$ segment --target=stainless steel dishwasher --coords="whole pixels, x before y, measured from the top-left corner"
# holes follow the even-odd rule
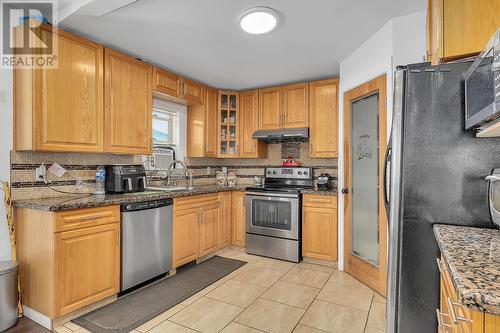
[[[121,291],[129,289],[146,281],[164,274],[171,269],[172,255],[172,211],[173,199],[162,199],[136,203],[125,204],[121,206]]]

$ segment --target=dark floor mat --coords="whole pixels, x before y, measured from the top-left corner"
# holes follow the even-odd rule
[[[120,298],[115,302],[93,311],[72,321],[94,333],[124,333],[132,330],[174,306],[247,263],[247,262],[216,256],[204,262],[180,272],[173,276],[165,279]]]

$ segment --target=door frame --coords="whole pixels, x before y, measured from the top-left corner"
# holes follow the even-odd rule
[[[387,288],[387,218],[385,212],[383,192],[382,186],[383,182],[385,152],[387,145],[387,73],[380,76],[350,90],[344,93],[344,188],[348,189],[348,194],[344,196],[344,268],[346,272],[352,275],[385,297]],[[379,268],[355,256],[351,255],[351,200],[350,193],[352,192],[351,175],[351,103],[362,98],[375,94],[379,93],[379,150],[378,154],[379,160],[379,215],[378,219],[379,229]]]

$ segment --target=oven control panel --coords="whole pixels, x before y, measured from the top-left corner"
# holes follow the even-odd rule
[[[271,178],[292,179],[312,179],[312,169],[303,167],[294,167],[292,168],[266,168],[265,175],[266,178]]]

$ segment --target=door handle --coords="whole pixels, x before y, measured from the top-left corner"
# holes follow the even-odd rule
[[[343,188],[341,191],[342,194],[348,194],[349,193],[349,189],[347,188]]]
[[[384,197],[385,205],[388,206],[389,204],[389,190],[388,186],[390,186],[390,183],[387,178],[388,174],[388,170],[391,166],[390,160],[391,158],[392,152],[392,148],[388,147],[385,154],[384,171],[383,179],[384,187],[383,192],[384,190]]]

